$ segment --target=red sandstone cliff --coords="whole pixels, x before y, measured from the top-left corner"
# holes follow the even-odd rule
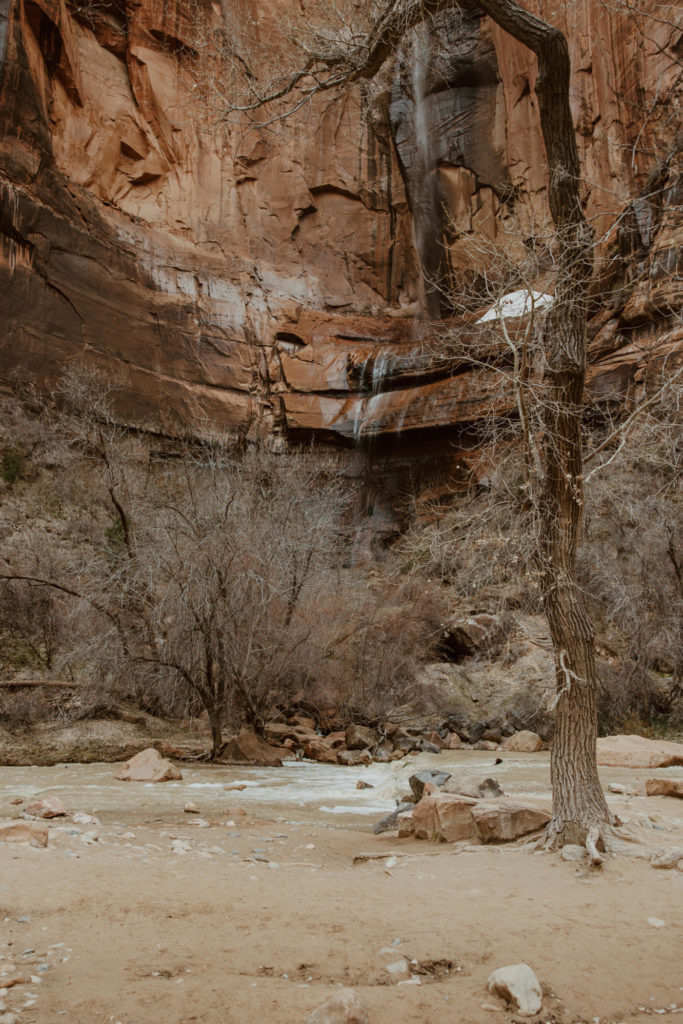
[[[460,368],[456,375],[421,358],[421,328],[413,316],[424,296],[419,265],[459,282],[477,271],[472,239],[503,239],[513,216],[520,241],[544,218],[545,168],[534,98],[534,64],[529,54],[475,12],[444,19],[437,32],[416,34],[383,77],[384,91],[370,99],[359,91],[321,96],[287,127],[254,133],[218,125],[191,70],[197,44],[197,19],[210,26],[219,16],[218,4],[151,0],[0,0],[0,375],[19,371],[45,381],[57,378],[71,359],[83,360],[120,378],[119,411],[127,420],[174,433],[180,426],[319,432],[348,439],[447,427],[476,418],[487,396],[486,372]],[[677,143],[682,34],[665,21],[627,18],[621,6],[577,0],[562,17],[574,59],[573,104],[586,181],[587,208],[601,237],[591,342],[593,394],[617,398],[631,380],[680,346],[682,189]],[[266,55],[277,14],[288,5],[249,0],[242,10]]]

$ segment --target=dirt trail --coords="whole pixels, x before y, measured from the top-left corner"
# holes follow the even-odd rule
[[[372,816],[352,813],[352,797],[335,813],[294,799],[258,801],[254,787],[226,792],[223,785],[254,780],[254,772],[220,776],[220,791],[195,785],[189,794],[181,788],[109,785],[111,766],[71,766],[61,769],[0,769],[0,814],[10,816],[22,808],[9,802],[15,791],[44,791],[53,778],[71,810],[97,811],[100,827],[55,818],[48,850],[0,844],[0,966],[12,962],[27,982],[8,990],[3,1002],[26,1024],[92,1024],[98,1020],[136,1024],[298,1024],[340,984],[355,986],[368,1007],[370,1024],[478,1022],[514,1017],[486,992],[486,978],[495,967],[523,961],[533,966],[546,991],[541,1022],[634,1022],[683,1012],[683,872],[654,869],[644,860],[611,860],[595,873],[554,855],[513,848],[439,846],[371,834]],[[613,806],[634,824],[648,820],[652,846],[683,846],[683,803],[670,798],[615,797]],[[504,767],[508,791],[547,791],[547,755],[518,756]],[[397,985],[384,968],[404,956],[415,962],[409,982]],[[363,851],[394,854],[397,860],[353,865],[353,856]],[[355,781],[346,769],[337,769],[328,784],[344,793]],[[604,776],[637,785],[640,773],[611,768]],[[194,799],[208,828],[181,810],[187,798]],[[84,835],[95,828],[99,838],[90,845]],[[373,791],[358,791],[358,801],[369,799]],[[411,761],[411,770],[428,762],[422,758]],[[668,769],[667,775],[682,777],[683,769]]]

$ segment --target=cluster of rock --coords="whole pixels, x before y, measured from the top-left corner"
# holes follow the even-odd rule
[[[548,810],[535,804],[506,798],[501,786],[495,778],[465,773],[453,774],[425,769],[409,779],[411,793],[404,796],[393,812],[375,825],[375,833],[397,830],[399,837],[413,836],[418,839],[447,842],[467,841],[474,843],[490,843],[507,842],[541,829],[549,822],[551,816]]]
[[[378,762],[386,763],[413,753],[439,754],[443,751],[464,748],[495,751],[500,750],[534,752],[543,749],[544,743],[539,735],[530,731],[516,728],[516,724],[509,719],[496,718],[483,722],[472,722],[463,715],[451,715],[435,727],[429,728],[387,722],[377,728],[356,724],[323,734],[312,718],[295,714],[287,723],[273,722],[265,727],[264,734],[268,743],[282,748],[282,756],[294,755],[324,763],[355,766]],[[239,763],[247,761],[258,763],[257,756],[244,756],[256,752],[253,734],[243,732],[228,746],[221,759]]]

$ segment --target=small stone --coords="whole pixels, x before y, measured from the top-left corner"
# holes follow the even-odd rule
[[[654,851],[649,862],[653,868],[660,869],[674,868],[683,857],[683,849],[679,847],[675,848],[661,848]]]
[[[653,917],[648,917],[647,922],[651,927],[656,928],[662,928],[666,926],[666,924],[663,920]]]
[[[48,796],[48,797],[34,801],[27,805],[25,810],[27,814],[44,819],[62,816],[66,815],[66,808],[60,799],[55,796]]]
[[[341,988],[328,1000],[309,1014],[306,1019],[306,1024],[369,1024],[366,1007],[352,988]]]
[[[391,975],[395,977],[398,976],[405,976],[410,974],[410,968],[408,962],[405,958],[402,958],[389,964],[385,965],[384,970]]]
[[[566,861],[583,862],[587,857],[587,852],[585,848],[577,844],[567,844],[562,848],[561,853],[562,859]]]
[[[171,849],[173,854],[182,855],[186,854],[191,851],[191,846],[188,842],[181,840],[177,839],[172,841],[171,845]]]
[[[93,815],[82,812],[75,812],[72,817],[73,823],[79,825],[100,825],[99,820]]]
[[[197,818],[189,823],[194,827],[207,828],[211,827],[209,822],[201,818]]]
[[[516,1006],[520,1016],[533,1016],[542,1009],[542,991],[536,975],[530,967],[524,963],[498,968],[488,978],[488,989],[493,994]]]
[[[356,789],[359,790],[373,789],[374,787],[373,785],[362,780],[359,780],[356,785]]]
[[[199,808],[192,802],[187,802],[184,806],[184,813],[193,814],[199,814],[200,812]]]

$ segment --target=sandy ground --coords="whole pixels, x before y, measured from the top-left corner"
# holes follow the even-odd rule
[[[0,964],[11,962],[26,979],[0,999],[25,1024],[92,1024],[97,1021],[132,1024],[298,1024],[340,984],[353,986],[367,1005],[370,1024],[454,1024],[516,1019],[485,991],[487,976],[497,967],[522,961],[532,965],[546,991],[540,1022],[634,1022],[683,1012],[683,872],[653,869],[645,859],[613,859],[597,872],[531,849],[433,845],[372,834],[375,809],[404,787],[408,772],[432,763],[421,756],[403,767],[377,766],[362,770],[324,768],[319,776],[323,793],[314,798],[317,767],[284,779],[265,770],[194,769],[178,787],[114,783],[110,765],[45,769],[0,769],[0,816],[21,812],[12,797],[58,791],[70,809],[98,813],[97,842],[82,838],[93,827],[55,818],[47,850],[0,843]],[[615,797],[613,806],[640,828],[652,846],[683,846],[683,801]],[[516,755],[497,770],[506,791],[547,795],[547,755]],[[412,963],[412,978],[399,985],[385,968],[405,955]],[[638,786],[648,774],[610,768],[604,777]],[[209,828],[182,812],[186,799],[195,800]],[[361,852],[393,854],[396,860],[352,863]],[[374,780],[376,792],[354,790],[358,775]],[[188,853],[171,852],[177,839],[189,845]],[[683,769],[668,769],[665,774],[682,777]],[[226,792],[236,781],[247,789]]]

